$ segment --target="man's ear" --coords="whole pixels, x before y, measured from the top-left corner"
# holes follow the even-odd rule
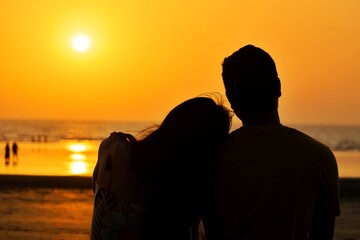
[[[274,87],[275,89],[275,97],[279,98],[282,94],[281,91],[281,82],[278,76],[277,78],[276,76],[275,81]]]

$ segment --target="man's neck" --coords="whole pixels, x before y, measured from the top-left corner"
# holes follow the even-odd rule
[[[279,115],[277,111],[266,111],[268,112],[264,112],[248,115],[246,115],[241,118],[243,125],[279,125],[281,124],[280,121]]]

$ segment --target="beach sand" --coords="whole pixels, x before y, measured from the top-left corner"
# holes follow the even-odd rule
[[[93,196],[90,177],[59,177],[8,175],[0,175],[0,240],[19,240],[32,239],[36,240],[89,239],[90,233],[90,228],[93,204]],[[336,224],[335,235],[334,239],[339,240],[360,240],[360,179],[341,179],[340,183],[341,205],[342,215],[336,219]]]
[[[91,188],[92,184],[90,177],[84,177],[62,176],[58,177],[11,175],[0,175],[0,240],[14,240],[37,239],[42,240],[89,239],[93,204],[93,193]]]
[[[90,233],[90,225],[92,213],[92,192],[88,189],[54,189],[36,188],[30,189],[22,188],[24,189],[2,190],[1,194],[0,213],[0,239],[5,240],[22,240],[29,239],[42,240],[89,239]]]

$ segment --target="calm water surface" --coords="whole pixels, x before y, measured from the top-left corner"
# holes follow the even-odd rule
[[[0,174],[50,175],[81,175],[90,176],[97,160],[97,155],[98,147],[102,139],[106,138],[112,131],[122,131],[131,133],[136,136],[140,134],[143,129],[155,125],[154,123],[136,122],[81,122],[59,121],[20,121],[0,120],[0,153],[4,156],[5,148],[6,143],[9,142],[10,146],[16,141],[19,147],[17,160],[12,153],[10,165],[5,165],[4,157],[0,161]],[[292,126],[306,133],[327,145],[332,149],[337,159],[339,168],[339,173],[341,177],[360,177],[360,126],[334,126],[312,125],[299,125],[297,126]],[[236,124],[233,128],[239,127]]]
[[[36,175],[80,175],[89,176],[91,175],[97,159],[97,153],[100,142],[101,141],[94,140],[90,141],[67,141],[43,143],[22,142],[18,143],[19,147],[18,159],[16,165],[13,160],[6,166],[4,162],[0,164],[0,174],[13,174]],[[335,149],[334,153],[337,159],[340,177],[360,177],[360,151],[336,151]],[[4,146],[5,142],[0,142]]]

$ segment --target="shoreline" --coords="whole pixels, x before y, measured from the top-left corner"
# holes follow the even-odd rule
[[[7,189],[30,188],[52,188],[75,189],[92,189],[92,177],[88,176],[51,176],[29,175],[8,175],[0,174],[0,189]],[[360,178],[340,178],[339,182],[340,184],[340,199],[360,199]]]
[[[360,199],[360,178],[340,178],[339,181],[339,185],[340,199]]]
[[[92,189],[92,178],[89,176],[57,176],[23,175],[8,175],[0,174],[0,189],[7,189],[30,188],[53,188],[76,189]]]

